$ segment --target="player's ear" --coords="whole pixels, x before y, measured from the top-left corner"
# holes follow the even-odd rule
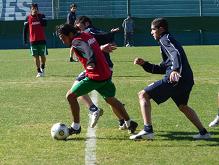
[[[68,36],[71,38],[73,38],[74,35],[71,31]]]
[[[159,27],[159,32],[162,33],[166,31],[163,27]]]
[[[85,27],[88,27],[90,25],[89,22],[85,22]]]

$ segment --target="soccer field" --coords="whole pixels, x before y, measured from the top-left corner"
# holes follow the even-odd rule
[[[36,74],[33,59],[29,56],[29,50],[0,50],[0,120],[1,124],[0,135],[0,165],[56,165],[64,164],[81,165],[85,164],[85,155],[88,123],[88,111],[81,103],[81,120],[82,130],[81,134],[72,136],[66,141],[57,141],[52,139],[50,135],[50,129],[53,124],[59,122],[63,122],[69,125],[71,124],[70,112],[65,95],[77,75],[83,69],[79,63],[71,63],[67,62],[69,49],[49,49],[49,55],[47,59],[46,77],[42,78],[35,78]],[[219,91],[219,46],[186,46],[184,47],[194,73],[195,81],[195,85],[191,94],[189,105],[195,109],[203,123],[213,135],[211,140],[206,140],[197,141],[192,139],[192,135],[197,133],[196,129],[176,107],[172,100],[158,106],[152,101],[152,115],[155,137],[154,141],[130,141],[128,132],[119,130],[117,120],[109,107],[99,95],[98,98],[98,103],[100,107],[104,109],[104,115],[100,118],[96,131],[96,141],[95,156],[97,165],[181,165],[219,165],[219,128],[208,128],[209,121],[212,121],[217,113],[217,94]],[[117,88],[117,96],[125,105],[130,116],[139,123],[138,131],[142,129],[143,125],[138,100],[137,93],[146,86],[154,81],[161,79],[162,75],[154,75],[147,73],[140,67],[133,64],[134,57],[141,57],[154,63],[159,63],[161,59],[158,47],[132,47],[130,48],[119,48],[111,55],[114,63],[114,71],[113,80]]]

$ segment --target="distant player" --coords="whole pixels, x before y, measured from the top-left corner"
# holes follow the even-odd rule
[[[41,14],[38,9],[38,5],[36,3],[32,3],[30,7],[30,15],[28,15],[25,22],[24,21],[24,26],[23,35],[24,43],[27,44],[27,32],[29,31],[30,51],[32,56],[34,57],[37,70],[37,76],[35,77],[43,77],[45,73],[46,55],[48,55],[48,53],[46,43],[46,38],[44,30],[45,25],[46,27],[47,22],[44,14]]]
[[[75,4],[71,4],[70,7],[70,11],[67,16],[67,22],[65,23],[69,24],[74,25],[76,18],[77,5]]]
[[[214,127],[219,126],[219,92],[218,94],[218,113],[214,120],[209,124],[209,127]]]
[[[166,101],[170,98],[173,100],[181,112],[196,126],[200,133],[192,137],[195,139],[207,139],[211,136],[203,126],[196,113],[193,109],[188,106],[188,102],[190,93],[194,84],[193,73],[190,66],[185,53],[182,47],[173,37],[168,30],[168,24],[166,20],[162,18],[157,18],[152,21],[151,26],[151,33],[155,40],[158,41],[159,47],[160,45],[161,55],[163,60],[160,65],[152,64],[140,58],[136,58],[134,61],[134,64],[140,65],[144,70],[150,73],[155,74],[164,74],[163,79],[155,82],[149,85],[143,90],[138,93],[141,110],[142,115],[144,123],[144,129],[137,134],[130,136],[130,139],[136,140],[139,139],[153,139],[154,137],[152,124],[151,113],[151,105],[150,100],[152,99],[158,104],[162,103]]]
[[[133,35],[134,37],[134,29],[135,25],[133,19],[132,20],[131,15],[128,15],[126,19],[123,21],[122,26],[124,30],[124,46],[126,47],[133,46],[134,44]]]
[[[91,19],[86,16],[81,16],[77,18],[75,22],[75,26],[81,31],[83,32],[87,32],[93,35],[102,49],[108,48],[109,52],[107,52],[108,51],[102,51],[105,57],[109,67],[112,72],[113,70],[113,63],[110,57],[110,54],[108,53],[114,49],[115,49],[115,46],[108,43],[113,43],[114,41],[114,34],[119,30],[118,28],[110,30],[112,31],[108,33],[102,31],[99,29],[94,27],[92,23]],[[83,95],[85,96],[81,96],[80,98],[91,111],[92,109],[93,108],[97,108],[90,98],[89,95]],[[124,120],[118,115],[116,110],[113,109],[114,114],[115,113],[119,120],[119,129],[122,130],[126,129],[126,126]],[[75,86],[78,82],[79,82],[85,78],[85,71],[83,71],[83,72],[79,74],[74,83]]]
[[[77,5],[74,3],[70,5],[70,11],[67,16],[67,20],[66,23],[69,24],[74,25],[76,18],[77,18],[76,13],[77,9]],[[69,61],[72,62],[77,62],[78,60],[73,54],[72,56],[70,52],[70,57]]]
[[[111,80],[111,75],[112,73],[101,50],[99,45],[94,37],[87,33],[83,33],[78,32],[76,28],[68,24],[58,26],[56,32],[62,42],[67,45],[70,46],[77,56],[79,60],[82,64],[86,72],[86,77],[68,91],[66,96],[68,101],[70,105],[71,113],[72,111],[73,122],[69,130],[70,134],[76,134],[80,133],[81,129],[80,122],[80,108],[78,103],[77,98],[83,95],[87,94],[95,89],[99,93],[112,108],[116,109],[123,118],[127,127],[132,134],[135,131],[138,125],[136,122],[130,120],[129,116],[126,111],[122,103],[117,99],[115,97],[116,88]],[[92,121],[90,126],[94,128],[99,118],[100,114],[97,109],[93,109],[92,117],[96,119]]]

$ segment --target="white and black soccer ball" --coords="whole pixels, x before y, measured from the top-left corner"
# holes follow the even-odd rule
[[[51,129],[51,135],[53,139],[60,140],[65,140],[69,135],[69,130],[67,126],[65,124],[61,123],[57,123],[53,125]]]

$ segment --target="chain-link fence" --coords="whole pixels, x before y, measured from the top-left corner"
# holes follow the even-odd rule
[[[19,20],[24,20],[29,13],[29,7],[31,3],[38,3],[40,11],[45,14],[48,19],[61,19],[66,18],[67,13],[69,12],[69,8],[70,4],[74,3],[78,5],[77,15],[84,15],[88,16],[92,18],[125,18],[129,12],[133,17],[139,18],[143,18],[166,17],[175,17],[208,16],[219,16],[219,0],[155,0],[105,0],[0,0],[0,20],[6,21]]]

